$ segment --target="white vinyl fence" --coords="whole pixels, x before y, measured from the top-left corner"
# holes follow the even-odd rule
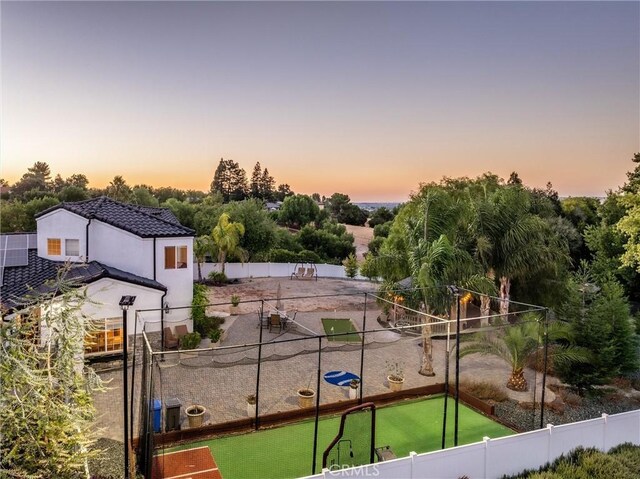
[[[309,264],[293,263],[225,263],[225,274],[230,279],[256,278],[263,277],[286,277],[290,278],[297,268],[301,266],[309,267]],[[347,278],[343,265],[316,264],[318,277],[342,279]],[[221,271],[221,266],[217,263],[203,263],[201,266],[202,275],[204,279],[213,271]],[[194,280],[198,280],[197,262],[194,266]],[[358,275],[354,279],[365,280],[365,277]]]
[[[413,453],[406,457],[370,465],[334,471],[324,470],[322,474],[311,476],[305,479],[315,479],[341,477],[373,477],[381,479],[456,479],[466,475],[471,478],[497,478],[507,474],[516,474],[528,469],[536,469],[548,463],[580,446],[587,448],[593,447],[605,452],[618,445],[627,442],[640,445],[640,409],[614,415],[603,414],[600,418],[558,426],[549,425],[544,429],[496,439],[485,438],[483,442],[422,454]]]

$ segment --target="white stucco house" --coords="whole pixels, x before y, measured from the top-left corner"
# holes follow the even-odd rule
[[[193,243],[194,231],[181,225],[170,210],[120,203],[105,196],[84,201],[61,203],[36,215],[37,232],[21,244],[27,244],[26,253],[22,251],[23,260],[2,263],[2,284],[0,290],[0,300],[5,321],[18,312],[29,292],[46,290],[46,284],[67,261],[72,263],[68,276],[87,290],[90,301],[83,306],[83,312],[94,319],[98,329],[85,343],[86,356],[113,353],[122,349],[122,312],[119,306],[121,296],[136,295],[136,302],[128,311],[127,332],[132,335],[137,325],[138,333],[143,325],[147,330],[160,331],[164,317],[170,308],[191,306],[193,290]],[[171,310],[171,324],[183,320],[191,331],[190,308]],[[9,235],[3,235],[4,253],[8,251]]]

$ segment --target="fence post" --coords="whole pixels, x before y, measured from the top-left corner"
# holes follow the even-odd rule
[[[553,431],[554,425],[552,424],[547,424],[548,435],[547,448],[547,462],[551,462],[556,457],[552,458],[551,455],[553,439]]]
[[[410,472],[410,479],[412,479],[416,477],[420,477],[421,476],[416,476],[416,471],[414,471],[415,463],[415,458],[418,454],[414,451],[410,451],[409,455],[411,463]]]
[[[487,478],[488,470],[488,459],[487,455],[488,455],[489,444],[491,440],[489,436],[485,436],[483,437],[484,447],[485,445],[484,454],[484,461],[483,468],[484,472],[483,477]]]
[[[608,414],[602,412],[603,426],[602,444],[602,448],[601,450],[606,453],[607,449],[607,440]]]

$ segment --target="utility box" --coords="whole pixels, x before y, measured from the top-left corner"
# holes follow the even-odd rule
[[[161,433],[162,431],[161,415],[162,411],[162,405],[161,400],[157,399],[152,400],[153,422],[153,429],[155,433]]]
[[[167,432],[181,429],[180,424],[181,402],[176,398],[170,398],[165,401],[165,413],[166,417],[165,432]]]

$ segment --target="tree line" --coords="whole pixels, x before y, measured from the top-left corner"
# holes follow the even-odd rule
[[[562,334],[552,339],[555,362],[552,366],[564,381],[584,390],[619,376],[635,377],[638,373],[638,335],[640,323],[631,310],[637,311],[640,289],[640,153],[631,160],[638,165],[628,175],[628,182],[616,191],[608,191],[604,201],[587,197],[561,199],[550,183],[543,189],[527,187],[515,172],[506,180],[490,173],[474,178],[445,178],[441,181],[422,184],[392,220],[375,226],[369,254],[360,267],[363,276],[384,278],[383,290],[393,290],[401,279],[411,277],[422,293],[406,299],[416,308],[422,307],[427,313],[445,316],[450,314],[450,297],[445,285],[455,285],[479,292],[478,306],[482,317],[490,314],[490,294],[500,298],[496,306],[499,317],[507,318],[512,300],[548,307],[561,326]],[[519,361],[537,348],[521,350],[539,344],[538,329],[522,327],[509,333],[475,337],[475,344],[464,348],[473,353],[501,354],[511,359],[514,370],[509,384],[523,386]],[[423,330],[425,351],[421,372],[428,375],[433,372],[430,358],[428,332]]]

